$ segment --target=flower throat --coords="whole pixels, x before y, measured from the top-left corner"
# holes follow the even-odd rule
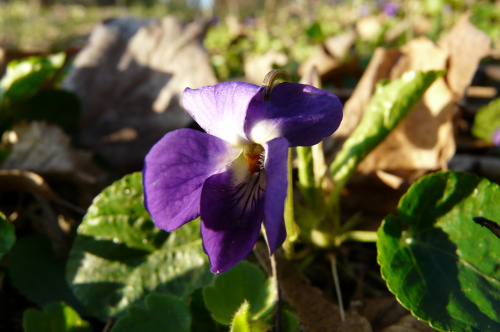
[[[252,144],[247,146],[244,150],[244,154],[248,170],[251,174],[252,174],[258,171],[262,168],[263,160],[263,154],[264,150],[262,146],[258,144]]]

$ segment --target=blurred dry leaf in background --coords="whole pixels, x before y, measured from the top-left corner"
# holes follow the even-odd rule
[[[76,57],[73,69],[64,81],[63,87],[75,93],[82,101],[82,115],[81,122],[83,143],[100,155],[114,168],[124,173],[142,168],[143,158],[153,144],[169,131],[188,126],[192,120],[188,113],[181,107],[181,95],[186,87],[196,88],[201,86],[215,84],[216,80],[206,54],[199,41],[205,29],[205,23],[195,22],[183,27],[175,17],[166,17],[161,20],[115,19],[98,25],[94,30],[87,45]]]
[[[352,47],[356,39],[356,34],[352,29],[345,32],[331,37],[330,37],[325,40],[323,44],[316,46],[312,55],[298,67],[298,72],[301,77],[306,77],[315,67],[320,77],[331,77],[336,75],[335,71],[347,65],[343,62],[349,54]]]
[[[255,54],[251,55],[245,59],[244,64],[245,80],[256,85],[260,85],[267,73],[274,69],[276,65],[282,67],[286,65],[288,61],[288,59],[285,53],[284,53],[271,50],[261,55],[257,55]]]
[[[446,168],[447,164],[455,152],[455,145],[452,121],[453,114],[466,88],[470,83],[480,60],[490,54],[490,38],[469,22],[469,14],[464,14],[449,34],[436,45],[425,37],[418,38],[396,50],[377,49],[368,67],[350,99],[345,104],[344,119],[335,137],[345,138],[352,132],[359,122],[364,110],[374,93],[377,82],[384,79],[392,80],[401,76],[404,72],[412,70],[438,70],[447,69],[447,74],[432,85],[425,94],[422,100],[400,125],[359,165],[359,172],[366,173],[378,171],[403,172],[407,180],[411,179],[413,172],[425,171]]]
[[[101,171],[94,165],[90,152],[75,149],[71,145],[70,139],[63,131],[60,127],[42,122],[23,123],[16,124],[10,131],[5,132],[2,138],[2,145],[11,147],[11,152],[0,167],[3,169],[9,169],[26,170],[41,174],[57,174],[71,177],[73,180],[84,183],[95,183]]]

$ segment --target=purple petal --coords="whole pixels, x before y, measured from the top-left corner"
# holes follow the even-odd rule
[[[265,144],[266,155],[265,170],[267,178],[266,192],[264,210],[264,223],[270,251],[271,255],[283,243],[286,238],[286,231],[284,219],[284,210],[288,184],[287,169],[288,152],[289,144],[285,138],[277,138]]]
[[[212,272],[217,273],[225,272],[247,256],[253,248],[258,238],[264,213],[264,191],[266,179],[265,172],[258,172],[246,177],[247,181],[241,182],[235,178],[235,171],[231,169],[223,173],[216,174],[207,179],[203,187],[201,203],[201,232],[204,250],[209,256]]]
[[[196,218],[200,215],[200,201],[203,183],[213,174],[224,171],[229,164],[241,153],[241,149],[235,149],[228,143],[216,137],[190,129],[181,129],[166,134],[161,140],[154,145],[146,157],[143,173],[143,183],[146,208],[151,215],[153,220],[158,227],[167,231],[171,231]]]
[[[497,146],[500,146],[500,128],[496,130],[493,135],[492,138],[493,143]]]
[[[292,146],[308,146],[316,144],[337,130],[343,117],[342,106],[338,98],[332,93],[307,85],[292,83],[280,83],[273,88],[270,94],[270,100],[265,102],[262,90],[253,98],[249,105],[246,118],[246,134],[252,141],[261,144],[278,137],[285,137]]]
[[[187,88],[183,94],[183,105],[195,120],[206,132],[236,145],[237,144],[249,143],[244,131],[244,123],[249,102],[260,89],[257,85],[241,82],[226,82],[212,86],[207,86],[194,90]]]

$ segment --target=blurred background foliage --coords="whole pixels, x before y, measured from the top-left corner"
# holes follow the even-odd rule
[[[262,54],[270,50],[287,54],[288,58],[285,69],[296,73],[297,66],[311,55],[315,47],[330,37],[355,28],[358,32],[354,49],[348,56],[355,54],[365,65],[376,46],[399,46],[418,35],[425,35],[436,41],[456,22],[461,13],[468,10],[472,12],[472,22],[489,34],[498,50],[500,30],[500,4],[496,1],[448,0],[403,1],[359,0],[348,1],[286,0],[145,0],[2,0],[0,4],[0,44],[5,50],[39,53],[81,48],[96,22],[116,17],[130,16],[141,17],[162,17],[166,15],[174,15],[184,22],[202,18],[210,22],[204,44],[211,57],[211,62],[219,78],[223,80],[243,75],[243,66],[245,58],[252,54]],[[359,22],[369,17],[376,21],[365,24],[373,33],[367,35],[360,31]]]

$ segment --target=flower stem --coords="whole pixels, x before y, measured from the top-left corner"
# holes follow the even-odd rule
[[[344,233],[337,237],[338,245],[339,245],[346,241],[370,242],[376,242],[378,237],[376,231],[349,231]]]
[[[293,176],[292,172],[293,164],[293,152],[292,148],[289,148],[288,155],[288,176],[287,174],[288,182],[287,195],[285,203],[284,217],[285,225],[287,236],[283,246],[284,251],[287,258],[293,257],[294,252],[293,243],[297,240],[299,233],[299,229],[295,221],[294,215],[293,196]]]
[[[277,270],[277,266],[275,256],[274,254],[270,256],[272,274],[274,278],[274,284],[276,293],[275,310],[275,326],[274,331],[277,332],[281,332],[282,328],[281,305],[281,295],[280,291],[278,275]]]

